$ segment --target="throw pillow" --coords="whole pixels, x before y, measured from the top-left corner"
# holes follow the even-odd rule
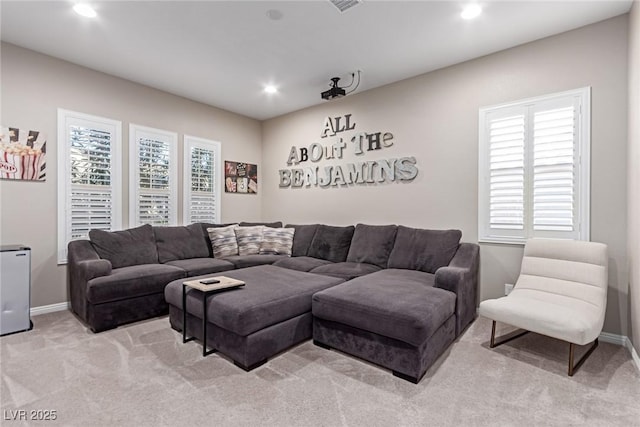
[[[146,224],[140,227],[119,231],[111,232],[95,229],[89,230],[89,238],[96,251],[101,258],[109,260],[112,265],[112,269],[142,264],[154,264],[158,263],[158,255],[153,230],[151,225]]]
[[[237,223],[199,223],[202,227],[206,242],[208,251],[208,257],[213,257],[212,244],[207,230],[210,228],[216,228],[227,227],[233,225],[237,225]]]
[[[211,243],[212,250],[214,258],[220,258],[230,256],[238,255],[238,246],[234,229],[238,226],[236,225],[232,225],[227,227],[207,228],[207,230]]]
[[[235,234],[237,241],[239,255],[256,255],[260,253],[260,247],[262,242],[264,226],[239,227],[235,228]]]
[[[265,227],[263,231],[263,239],[260,248],[260,254],[267,254],[286,255],[291,256],[294,236],[295,232],[295,228],[273,228]]]

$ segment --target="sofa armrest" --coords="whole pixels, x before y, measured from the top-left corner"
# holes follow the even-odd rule
[[[77,263],[76,268],[79,274],[85,282],[97,277],[106,276],[111,274],[112,269],[112,265],[108,260],[102,259],[96,260],[84,260]]]
[[[68,273],[69,293],[72,310],[80,317],[86,321],[86,290],[88,281],[96,277],[104,276],[110,274],[112,270],[112,266],[109,260],[101,259],[93,247],[90,241],[86,240],[75,240],[68,243],[68,263],[67,267]]]
[[[458,294],[467,284],[464,282],[470,279],[470,270],[466,268],[446,266],[447,267],[442,267],[437,270],[435,276],[435,287],[436,287]]]
[[[448,266],[439,268],[435,274],[435,287],[447,290],[456,294],[456,336],[458,336],[471,321],[475,318],[476,310],[478,279],[479,253],[479,245],[470,243],[461,243],[454,257]]]
[[[73,269],[77,269],[79,273],[86,282],[94,278],[111,274],[112,267],[111,262],[105,259],[101,259],[93,247],[90,241],[86,240],[71,241],[68,245],[68,258],[69,264]]]

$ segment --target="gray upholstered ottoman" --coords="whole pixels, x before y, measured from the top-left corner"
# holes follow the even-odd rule
[[[250,370],[266,362],[268,358],[312,336],[311,298],[314,293],[342,283],[342,279],[309,273],[268,265],[263,265],[243,269],[228,271],[218,274],[244,281],[244,287],[211,295],[207,300],[207,344],[231,358],[236,365],[246,370]],[[202,292],[191,288],[187,295],[187,334],[202,339],[202,329],[201,320],[203,315]],[[170,309],[170,323],[174,329],[182,331],[183,326],[182,287],[183,279],[170,282],[165,289],[165,297]],[[214,274],[199,277],[210,277]]]
[[[455,314],[456,293],[433,287],[434,275],[418,271],[395,269],[387,269],[351,280],[347,283],[314,294],[312,308],[314,318],[313,329],[314,343],[324,348],[335,348],[392,370],[395,376],[417,383],[426,371],[453,341],[456,336],[455,332],[456,318]]]

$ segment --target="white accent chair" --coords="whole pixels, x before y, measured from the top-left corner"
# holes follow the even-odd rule
[[[608,282],[608,264],[607,245],[600,243],[569,240],[535,238],[528,240],[525,246],[520,275],[513,290],[508,296],[481,302],[479,308],[479,314],[493,320],[490,347],[492,348],[516,338],[530,331],[570,342],[568,375],[571,377],[598,345],[598,337],[602,330],[606,306]],[[495,343],[496,320],[526,330]],[[574,357],[575,345],[583,345],[593,343],[581,359],[574,365]]]

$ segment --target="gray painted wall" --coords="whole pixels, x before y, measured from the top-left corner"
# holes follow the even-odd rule
[[[635,349],[640,351],[640,3],[634,2],[630,15],[629,38],[629,108],[628,115],[629,119],[628,186],[628,219],[629,223],[628,240],[629,276],[630,326],[631,330],[629,334]]]
[[[627,213],[627,16],[625,15],[461,64],[266,121],[263,125],[263,219],[288,221],[292,223],[321,222],[333,224],[370,223],[380,224],[393,223],[429,228],[460,228],[465,241],[477,241],[478,181],[478,111],[479,107],[588,86],[592,86],[592,142],[591,239],[609,244],[610,255],[609,295],[605,331],[626,335],[628,327]],[[343,188],[280,189],[277,170],[285,168],[291,146],[304,146],[323,141],[321,133],[325,116],[339,116],[350,113],[358,131],[394,133],[394,146],[361,156],[364,161],[415,155],[421,172],[413,182]],[[513,283],[518,276],[523,247],[481,244],[481,300],[503,295],[504,283]],[[320,162],[320,166],[349,162],[357,158],[348,147],[343,160]]]
[[[261,122],[85,68],[9,44],[1,43],[1,123],[5,126],[36,130],[47,133],[47,182],[36,182],[0,180],[1,205],[0,210],[0,240],[1,244],[21,243],[32,247],[32,306],[43,306],[67,301],[66,266],[57,266],[57,107],[123,121],[123,204],[124,208],[123,225],[128,226],[128,124],[132,123],[179,132],[179,165],[182,165],[182,138],[184,134],[221,141],[223,159],[259,163],[261,159]],[[222,222],[236,219],[259,220],[261,215],[262,191],[256,195],[222,194]],[[180,166],[178,188],[182,188],[182,166]],[[179,208],[179,221],[183,214]]]

